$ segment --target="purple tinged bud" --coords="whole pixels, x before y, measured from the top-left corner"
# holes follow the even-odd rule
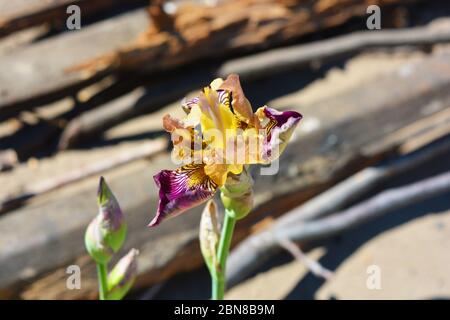
[[[102,176],[101,176],[98,191],[98,197],[99,213],[88,226],[85,236],[85,244],[88,252],[96,262],[106,263],[111,259],[112,255],[120,249],[125,239],[127,229],[121,209],[115,197]]]
[[[138,273],[138,265],[137,258],[139,251],[133,248],[128,253],[128,254],[121,258],[111,271],[108,276],[107,282],[108,286],[107,299],[110,300],[121,300],[127,293],[131,288],[135,281],[136,277]]]

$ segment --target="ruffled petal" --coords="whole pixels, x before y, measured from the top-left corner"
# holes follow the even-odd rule
[[[242,88],[240,82],[238,74],[230,74],[225,81],[221,84],[220,89],[225,90],[231,93],[231,99],[232,97],[231,106],[233,111],[239,120],[244,122],[247,124],[258,128],[259,123],[253,112],[251,105],[247,98],[245,96]]]
[[[256,113],[259,118],[265,123],[264,128],[266,132],[266,136],[263,142],[261,161],[264,163],[268,163],[278,158],[284,150],[288,143],[297,125],[302,118],[301,114],[295,111],[285,111],[281,112],[265,106],[258,109]]]
[[[176,216],[189,209],[198,205],[212,197],[218,188],[217,184],[205,174],[204,168],[204,164],[190,164],[174,170],[163,170],[154,176],[155,183],[159,188],[159,206],[156,215],[150,223],[149,227],[155,226],[165,219]]]

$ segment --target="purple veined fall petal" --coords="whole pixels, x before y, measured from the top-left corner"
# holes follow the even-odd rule
[[[263,162],[267,163],[273,161],[279,157],[284,150],[288,143],[296,127],[302,118],[303,116],[299,113],[295,111],[279,111],[265,106],[258,109],[257,113],[260,118],[265,118],[267,123],[264,128],[266,132],[266,136],[263,143],[262,158]]]
[[[190,164],[174,170],[163,170],[154,176],[155,183],[159,188],[159,206],[156,215],[150,223],[149,227],[156,226],[164,220],[178,215],[189,209],[198,205],[210,199],[216,192],[218,185],[204,173],[204,164]]]

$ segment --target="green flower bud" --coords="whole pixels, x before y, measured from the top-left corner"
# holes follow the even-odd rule
[[[98,197],[99,213],[89,225],[85,234],[85,245],[92,258],[97,262],[102,263],[106,263],[111,259],[112,255],[120,249],[125,239],[127,229],[122,212],[116,199],[106,183],[103,177],[101,177],[98,192]]]
[[[136,278],[137,274],[138,267],[137,262],[137,258],[139,251],[133,248],[129,252],[128,254],[121,258],[121,260],[117,263],[108,276],[107,283],[107,300],[121,300],[125,296],[132,286]]]
[[[226,183],[221,189],[221,199],[225,208],[227,210],[227,214],[238,220],[243,218],[248,215],[251,210],[253,206],[253,180],[252,178],[245,168],[244,169],[241,174],[237,175],[230,174],[227,179]]]
[[[207,202],[207,203],[203,211],[200,223],[200,227],[199,238],[201,251],[205,262],[207,266],[211,273],[214,273],[215,268],[219,268],[217,256],[217,251],[220,238],[220,228],[217,215],[218,211],[217,206],[213,199]]]

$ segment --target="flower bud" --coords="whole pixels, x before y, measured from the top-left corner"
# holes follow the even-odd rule
[[[221,189],[221,199],[225,208],[227,210],[227,214],[238,220],[243,218],[248,215],[251,210],[253,206],[253,180],[245,167],[241,174],[237,175],[229,174],[227,180],[225,184]]]
[[[114,267],[108,276],[107,283],[107,300],[120,300],[125,296],[132,286],[136,278],[138,265],[137,264],[137,258],[139,251],[133,248],[129,252],[128,254],[121,258],[121,259]]]
[[[218,211],[217,206],[214,200],[209,200],[206,205],[203,211],[200,223],[200,230],[199,234],[200,246],[203,257],[206,264],[211,273],[213,273],[215,268],[219,268],[217,257],[217,251],[220,238],[220,228],[218,220]]]
[[[88,252],[96,262],[105,263],[110,260],[114,252],[117,252],[123,244],[126,234],[126,226],[122,212],[116,199],[106,183],[103,177],[101,177],[98,192],[98,197],[99,213],[89,225],[85,234],[85,244]]]

